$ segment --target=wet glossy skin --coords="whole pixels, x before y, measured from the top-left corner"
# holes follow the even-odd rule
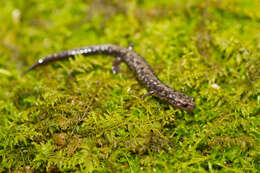
[[[135,73],[138,80],[149,90],[148,94],[144,95],[144,97],[150,95],[154,95],[158,97],[163,100],[164,100],[177,107],[184,110],[193,110],[195,107],[194,99],[184,94],[177,91],[162,83],[155,75],[150,67],[142,57],[132,50],[132,47],[126,48],[110,44],[106,44],[102,45],[94,45],[76,49],[70,50],[48,55],[38,60],[38,62],[31,66],[25,73],[26,73],[37,67],[42,65],[47,64],[53,61],[63,60],[80,54],[85,56],[97,54],[102,54],[111,55],[117,57],[113,63],[112,70],[114,74],[120,71],[118,66],[120,62],[125,62],[131,70]]]

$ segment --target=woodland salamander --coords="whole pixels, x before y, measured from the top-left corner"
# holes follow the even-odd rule
[[[132,50],[132,46],[129,46],[129,48],[126,48],[119,46],[111,44],[103,44],[99,45],[92,45],[84,47],[52,54],[45,56],[38,60],[38,62],[33,65],[27,70],[24,72],[26,73],[34,69],[39,66],[55,61],[64,60],[77,55],[90,56],[88,55],[102,54],[115,56],[116,58],[113,63],[112,68],[112,72],[115,74],[119,72],[119,62],[125,62],[128,66],[135,74],[137,78],[149,91],[148,93],[143,96],[143,98],[150,95],[154,95],[168,102],[172,105],[177,107],[183,110],[193,110],[195,107],[194,99],[182,93],[175,90],[164,84],[159,80],[150,67],[146,62],[143,57],[138,54]]]

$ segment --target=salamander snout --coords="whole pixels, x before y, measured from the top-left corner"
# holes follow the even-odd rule
[[[181,102],[177,102],[175,105],[181,109],[186,110],[193,110],[195,107],[195,102],[194,104],[193,100],[189,100],[189,101],[184,102],[186,103]]]
[[[181,93],[175,91],[174,94],[169,95],[169,98],[166,100],[168,101],[174,106],[175,106],[183,110],[193,110],[195,107],[194,98],[188,96]]]

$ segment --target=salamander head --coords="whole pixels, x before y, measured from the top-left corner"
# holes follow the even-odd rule
[[[183,96],[187,97],[185,99],[182,97],[183,98],[177,101],[175,100],[176,103],[174,105],[181,109],[186,110],[190,110],[190,111],[194,109],[195,107],[194,98],[186,96],[186,95]]]
[[[174,106],[175,106],[183,110],[188,110],[190,111],[194,109],[195,107],[194,98],[188,96],[179,92],[172,90],[173,91],[168,91],[166,94],[161,97],[164,101],[165,100]]]

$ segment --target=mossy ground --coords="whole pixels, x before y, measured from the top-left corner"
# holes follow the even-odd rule
[[[213,172],[258,172],[260,168],[259,140],[260,70],[260,0],[230,0],[226,1],[216,0],[206,1],[194,0],[174,1],[128,0],[65,0],[61,1],[43,0],[2,0],[0,8],[0,89],[0,172],[53,172],[57,171],[66,172]],[[41,57],[50,53],[92,44],[111,43],[127,47],[130,42],[134,42],[134,50],[144,56],[161,80],[172,87],[195,98],[197,107],[193,112],[181,111],[153,97],[142,100],[141,96],[147,92],[137,81],[125,64],[121,64],[121,72],[118,76],[111,73],[111,64],[114,58],[101,55],[86,58],[79,56],[69,61],[59,62],[38,69],[21,77],[22,72]]]

